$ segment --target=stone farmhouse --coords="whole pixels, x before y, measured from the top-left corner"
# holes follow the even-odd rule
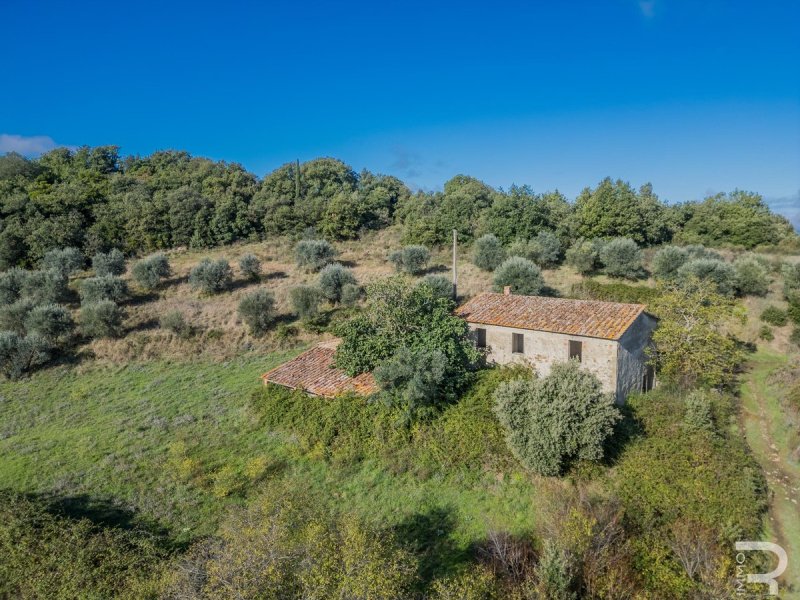
[[[650,390],[654,384],[653,370],[647,363],[646,351],[657,320],[646,313],[643,305],[565,299],[511,294],[508,288],[505,293],[483,293],[475,296],[457,309],[456,314],[467,320],[477,346],[485,351],[487,360],[496,364],[525,363],[537,371],[540,376],[548,375],[552,364],[572,359],[580,361],[583,368],[595,374],[606,392],[611,392],[621,404],[630,392]],[[352,377],[332,365],[338,339],[321,344],[262,375],[262,382],[304,391],[312,395],[330,398],[349,392],[367,396],[378,390],[371,372]]]
[[[516,295],[507,288],[504,293],[481,293],[457,308],[456,313],[468,322],[477,346],[486,351],[487,360],[498,364],[527,363],[542,376],[548,375],[552,364],[572,359],[580,361],[583,368],[595,374],[606,392],[614,393],[618,403],[622,403],[630,392],[650,390],[654,384],[654,371],[647,363],[646,351],[657,320],[645,312],[644,305]]]

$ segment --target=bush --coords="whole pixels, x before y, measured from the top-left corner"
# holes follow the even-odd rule
[[[779,327],[785,326],[788,322],[788,318],[787,311],[781,309],[773,305],[770,305],[763,310],[760,316],[760,320],[771,325]]]
[[[348,284],[357,284],[357,280],[351,270],[337,263],[325,266],[321,271],[318,282],[318,286],[323,296],[332,303],[339,303],[342,299],[342,295],[343,287]]]
[[[35,307],[30,312],[25,319],[25,329],[29,334],[33,333],[38,335],[50,343],[55,344],[64,340],[71,334],[74,329],[75,325],[70,313],[64,306],[53,304],[48,304]]]
[[[622,418],[614,403],[613,395],[602,392],[599,380],[590,372],[581,370],[576,361],[553,365],[550,374],[542,379],[518,379],[501,385],[495,393],[495,411],[501,424],[505,427],[509,447],[525,466],[542,475],[553,476],[563,473],[575,462],[581,460],[601,460],[604,454],[604,444],[613,432],[615,424]]]
[[[125,258],[123,253],[118,249],[115,248],[106,253],[101,252],[94,255],[92,259],[92,266],[96,276],[100,276],[113,275],[117,276],[121,275],[126,271]]]
[[[453,285],[449,278],[442,275],[430,274],[420,280],[417,285],[420,286],[425,286],[431,289],[435,296],[449,299],[453,297]]]
[[[158,287],[162,279],[170,275],[171,269],[167,258],[163,253],[158,253],[145,258],[139,261],[133,266],[131,274],[136,283],[146,290],[152,290]]]
[[[47,252],[44,256],[41,264],[42,270],[54,270],[58,271],[67,277],[83,268],[85,262],[85,258],[79,249],[72,247],[60,249],[54,249]]]
[[[333,246],[328,241],[312,239],[310,240],[302,240],[295,245],[295,257],[298,266],[309,272],[315,272],[320,270],[326,265],[333,261],[337,253]]]
[[[14,331],[1,331],[0,336],[0,371],[7,379],[16,379],[42,365],[46,364],[50,358],[49,352],[50,346],[46,340],[37,334],[30,334],[24,337]]]
[[[117,303],[124,301],[128,295],[127,285],[122,279],[116,276],[107,275],[107,276],[88,278],[83,281],[80,288],[81,305],[94,304],[104,300],[108,300]]]
[[[30,313],[37,305],[35,301],[29,298],[22,298],[11,304],[0,307],[0,330],[5,330],[16,331],[22,334],[25,330],[24,325],[25,321]]]
[[[540,293],[544,285],[544,281],[539,268],[530,260],[520,257],[511,257],[506,260],[496,269],[493,281],[495,291],[503,291],[505,286],[510,286],[513,293],[525,295],[536,295]]]
[[[119,337],[122,332],[123,310],[111,300],[106,299],[90,304],[82,305],[80,313],[80,322],[81,330],[86,337],[94,338]]]
[[[402,410],[407,420],[411,421],[415,417],[434,414],[431,412],[445,396],[442,390],[447,372],[447,357],[439,350],[418,349],[413,350],[403,346],[392,357],[378,366],[374,371],[375,378],[381,389],[381,396],[387,405]]]
[[[232,279],[232,271],[228,262],[223,259],[212,261],[211,259],[205,258],[190,271],[189,282],[192,288],[207,294],[213,294],[221,292],[225,290],[230,286]]]
[[[490,233],[483,236],[474,241],[472,262],[481,269],[487,271],[494,271],[506,259],[506,254],[501,242],[495,235]]]
[[[713,431],[712,405],[706,393],[700,390],[696,390],[688,394],[685,399],[684,426],[690,431]]]
[[[736,287],[741,295],[748,295],[763,296],[767,294],[770,282],[768,271],[759,261],[752,257],[745,256],[737,259],[733,264],[735,275]]]
[[[735,290],[736,280],[736,274],[734,268],[724,261],[713,259],[693,259],[685,264],[678,270],[677,281],[684,287],[693,285],[696,280],[712,282],[715,286],[718,293],[727,296],[732,296]]]
[[[183,314],[178,310],[173,310],[166,313],[160,317],[159,322],[160,327],[170,331],[179,337],[184,339],[191,337],[193,330],[192,326],[187,322]]]
[[[590,277],[572,285],[571,294],[575,297],[582,299],[595,300],[610,302],[647,304],[656,298],[659,294],[659,289],[642,285],[633,285],[620,282],[606,283],[601,283]]]
[[[792,343],[796,346],[800,346],[800,329],[799,327],[795,327],[790,335],[789,340]]]
[[[786,263],[781,266],[781,271],[784,281],[784,297],[788,299],[796,292],[800,289],[800,262],[792,264]]]
[[[561,244],[559,239],[552,231],[544,230],[539,232],[535,238],[530,243],[530,247],[529,251],[531,255],[527,257],[541,267],[546,268],[552,267],[557,265],[561,256]]]
[[[642,263],[642,255],[637,243],[628,238],[614,238],[603,245],[599,252],[599,258],[604,268],[604,272],[611,277],[615,277],[631,279],[635,279],[641,276],[643,270]]]
[[[410,245],[404,247],[400,250],[391,253],[389,259],[394,265],[398,272],[403,272],[415,275],[424,271],[431,257],[431,253],[425,246],[419,245]]]
[[[57,303],[63,300],[68,296],[67,277],[63,272],[55,269],[51,269],[44,271],[33,271],[27,272],[22,282],[21,296],[34,300],[37,303]]]
[[[347,283],[342,287],[341,296],[341,303],[345,306],[350,307],[354,306],[359,300],[362,294],[362,288],[355,284]]]
[[[15,303],[20,297],[23,284],[29,273],[23,269],[16,267],[12,268],[0,273],[0,304],[6,305]]]
[[[689,259],[689,252],[684,248],[673,246],[665,246],[657,251],[653,257],[651,267],[654,278],[665,280],[674,280],[677,276],[678,271]]]
[[[263,336],[268,330],[274,321],[276,316],[275,307],[275,300],[273,294],[269,291],[265,289],[258,289],[245,295],[240,301],[238,307],[238,314],[247,325],[252,335],[257,336]]]
[[[583,239],[579,239],[566,251],[566,262],[575,268],[577,272],[583,275],[587,275],[596,269],[598,260],[597,249],[591,241]]]
[[[319,311],[319,305],[323,298],[322,293],[317,287],[308,285],[302,285],[294,287],[290,291],[290,301],[293,311],[300,319],[305,320],[311,319],[317,315]]]
[[[255,281],[259,280],[261,273],[261,262],[255,255],[248,253],[241,257],[239,261],[239,267],[242,274],[245,278],[251,281]]]
[[[772,329],[767,325],[763,325],[759,331],[759,339],[767,341],[771,341],[775,338]]]
[[[722,255],[712,250],[708,249],[701,244],[691,244],[683,247],[688,254],[690,260],[699,259],[723,260]]]

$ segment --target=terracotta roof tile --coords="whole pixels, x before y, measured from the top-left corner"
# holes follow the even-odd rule
[[[368,395],[377,391],[377,385],[371,373],[364,373],[352,378],[342,371],[333,367],[333,360],[337,343],[328,342],[317,346],[301,354],[295,358],[277,367],[261,376],[264,383],[272,383],[295,389],[299,389],[314,395],[330,398],[349,391],[362,395]]]
[[[614,340],[619,339],[635,320],[644,310],[644,305],[554,298],[547,297],[494,293],[482,293],[468,301],[457,309],[456,313],[468,322],[591,337]]]

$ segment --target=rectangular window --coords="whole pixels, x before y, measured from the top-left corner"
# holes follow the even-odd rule
[[[569,340],[569,359],[575,359],[579,362],[582,362],[582,341]]]
[[[486,329],[482,328],[477,328],[474,330],[475,334],[476,347],[481,349],[486,348]]]
[[[512,353],[519,354],[524,353],[524,334],[512,333]]]

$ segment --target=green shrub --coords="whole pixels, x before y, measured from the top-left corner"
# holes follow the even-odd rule
[[[442,275],[430,274],[420,280],[417,285],[420,286],[426,286],[438,297],[451,299],[453,295],[453,285],[449,278]]]
[[[17,267],[13,267],[1,273],[0,274],[0,304],[5,305],[12,304],[20,299],[23,284],[29,273],[23,269]]]
[[[381,398],[390,406],[400,409],[409,421],[417,417],[433,414],[432,410],[447,397],[443,389],[447,372],[447,358],[443,352],[435,349],[425,349],[413,350],[403,346],[390,358],[379,365],[374,371],[375,378],[381,389]]]
[[[350,307],[355,306],[361,297],[362,293],[362,289],[359,285],[348,283],[342,286],[341,297],[341,302],[343,306]]]
[[[759,331],[759,339],[767,341],[771,341],[775,338],[772,329],[767,325],[763,325]]]
[[[297,243],[295,247],[295,257],[298,266],[309,272],[315,272],[320,270],[325,266],[333,261],[337,253],[333,246],[328,242],[324,240],[311,239],[309,240],[302,240]]]
[[[741,295],[748,295],[763,296],[768,293],[770,280],[767,269],[757,260],[751,257],[746,256],[737,259],[733,264],[735,274],[736,288]]]
[[[602,283],[590,278],[574,284],[571,289],[571,295],[581,299],[596,300],[608,302],[648,304],[659,295],[658,289],[642,285],[633,285],[619,282],[607,283]]]
[[[787,311],[781,309],[773,305],[770,305],[763,310],[760,316],[760,320],[771,325],[779,327],[785,326],[788,322],[788,318]]]
[[[695,390],[687,395],[685,399],[684,426],[690,431],[713,431],[712,406],[707,394],[700,390]]]
[[[212,261],[211,259],[205,258],[190,271],[189,282],[192,288],[201,291],[206,294],[212,294],[219,293],[229,288],[232,281],[232,270],[228,262],[223,259]]]
[[[269,291],[265,289],[258,289],[245,295],[240,301],[238,307],[238,314],[247,325],[252,335],[257,336],[263,336],[269,329],[276,318],[275,301],[273,294]]]
[[[160,327],[170,331],[179,337],[185,339],[190,337],[193,333],[193,328],[186,320],[183,314],[178,310],[173,310],[166,313],[160,317],[159,322]]]
[[[255,255],[248,253],[241,257],[239,261],[239,267],[242,274],[245,278],[251,281],[258,281],[261,275],[261,262]]]
[[[75,325],[70,313],[64,306],[53,304],[48,304],[34,307],[24,320],[25,325],[25,329],[29,334],[33,333],[38,335],[52,344],[61,342],[68,338],[74,329]]]
[[[631,279],[635,279],[641,276],[643,270],[642,263],[642,253],[635,241],[628,238],[614,238],[603,245],[599,252],[599,260],[603,264],[604,272],[611,277],[615,277]]]
[[[323,296],[332,303],[339,303],[342,299],[342,292],[345,285],[350,284],[358,284],[355,276],[351,270],[337,263],[326,265],[320,272],[318,282],[318,287]]]
[[[494,234],[488,233],[474,241],[472,255],[472,262],[479,268],[486,271],[493,271],[502,264],[506,257],[506,254],[501,242]]]
[[[693,259],[681,267],[678,272],[677,281],[684,286],[691,286],[696,280],[713,282],[719,294],[727,296],[732,296],[735,290],[736,282],[736,273],[734,269],[731,265],[720,260],[712,259]]]
[[[564,600],[573,600],[578,597],[572,590],[574,577],[572,561],[567,551],[559,548],[551,541],[547,541],[535,570],[536,587],[540,597]]]
[[[66,275],[62,271],[52,269],[44,271],[28,271],[22,282],[22,288],[20,293],[24,297],[32,299],[37,303],[58,303],[67,298],[69,292],[67,286],[68,280]]]
[[[398,272],[403,272],[414,275],[420,273],[426,269],[431,257],[431,253],[425,246],[419,245],[408,245],[399,250],[392,252],[389,256],[389,261],[393,263]]]
[[[785,282],[783,288],[785,298],[788,299],[796,292],[800,289],[800,261],[793,264],[789,263],[784,263],[781,268],[781,273]]]
[[[795,327],[790,335],[789,340],[792,343],[796,346],[800,346],[800,327]]]
[[[581,238],[574,243],[566,252],[566,262],[575,268],[577,272],[583,275],[587,275],[597,268],[599,259],[596,246],[591,241]]]
[[[561,257],[561,243],[558,237],[552,232],[548,230],[542,230],[530,241],[528,250],[529,254],[528,258],[542,268],[548,268],[556,266],[559,262]]]
[[[41,270],[54,270],[58,271],[67,277],[72,274],[82,269],[85,263],[85,258],[79,249],[72,247],[67,247],[62,249],[54,249],[46,252],[42,260],[41,266]]]
[[[162,279],[167,277],[171,274],[171,269],[167,257],[162,253],[157,253],[138,261],[133,267],[131,273],[135,282],[145,290],[155,290],[160,284]]]
[[[290,301],[293,311],[300,319],[305,320],[311,319],[317,315],[319,311],[319,305],[323,298],[322,293],[317,286],[304,285],[300,285],[290,289]]]
[[[29,298],[22,298],[9,305],[0,306],[0,330],[4,330],[15,331],[22,334],[25,332],[24,323],[31,311],[38,305],[35,301]]]
[[[128,290],[125,281],[118,277],[107,275],[109,276],[94,277],[85,279],[81,284],[80,291],[81,304],[84,305],[97,303],[104,300],[109,300],[115,303],[123,302],[128,296]]]
[[[88,337],[93,338],[104,338],[119,337],[122,333],[123,310],[111,300],[105,299],[93,303],[82,305],[80,313],[80,325],[82,333]]]
[[[698,259],[719,260],[724,260],[722,255],[714,251],[707,248],[701,244],[691,244],[683,247],[688,254],[690,260]]]
[[[613,395],[602,392],[600,382],[594,374],[581,369],[576,361],[554,364],[549,375],[541,379],[522,378],[501,385],[495,392],[496,415],[506,430],[506,439],[512,451],[526,467],[542,475],[552,476],[564,473],[574,462],[584,460],[596,461],[603,458],[605,442],[611,435],[621,416],[614,403]]]
[[[42,337],[34,333],[23,336],[13,331],[1,331],[0,336],[0,371],[8,379],[16,379],[47,363],[50,359],[50,344]]]
[[[113,248],[109,252],[105,253],[100,252],[94,255],[92,259],[92,266],[96,277],[99,276],[113,275],[118,276],[123,274],[126,270],[125,259],[124,255],[119,249]]]
[[[793,292],[793,295],[788,298],[787,316],[790,321],[796,324],[800,325],[800,293],[796,292]]]
[[[665,246],[657,251],[654,255],[652,260],[651,269],[654,277],[663,280],[674,280],[677,276],[678,271],[689,259],[689,253],[685,248],[674,246]]]
[[[544,281],[540,269],[530,260],[520,257],[510,257],[501,264],[495,271],[493,285],[495,291],[503,291],[504,287],[510,286],[512,293],[526,295],[538,295],[544,286]]]

